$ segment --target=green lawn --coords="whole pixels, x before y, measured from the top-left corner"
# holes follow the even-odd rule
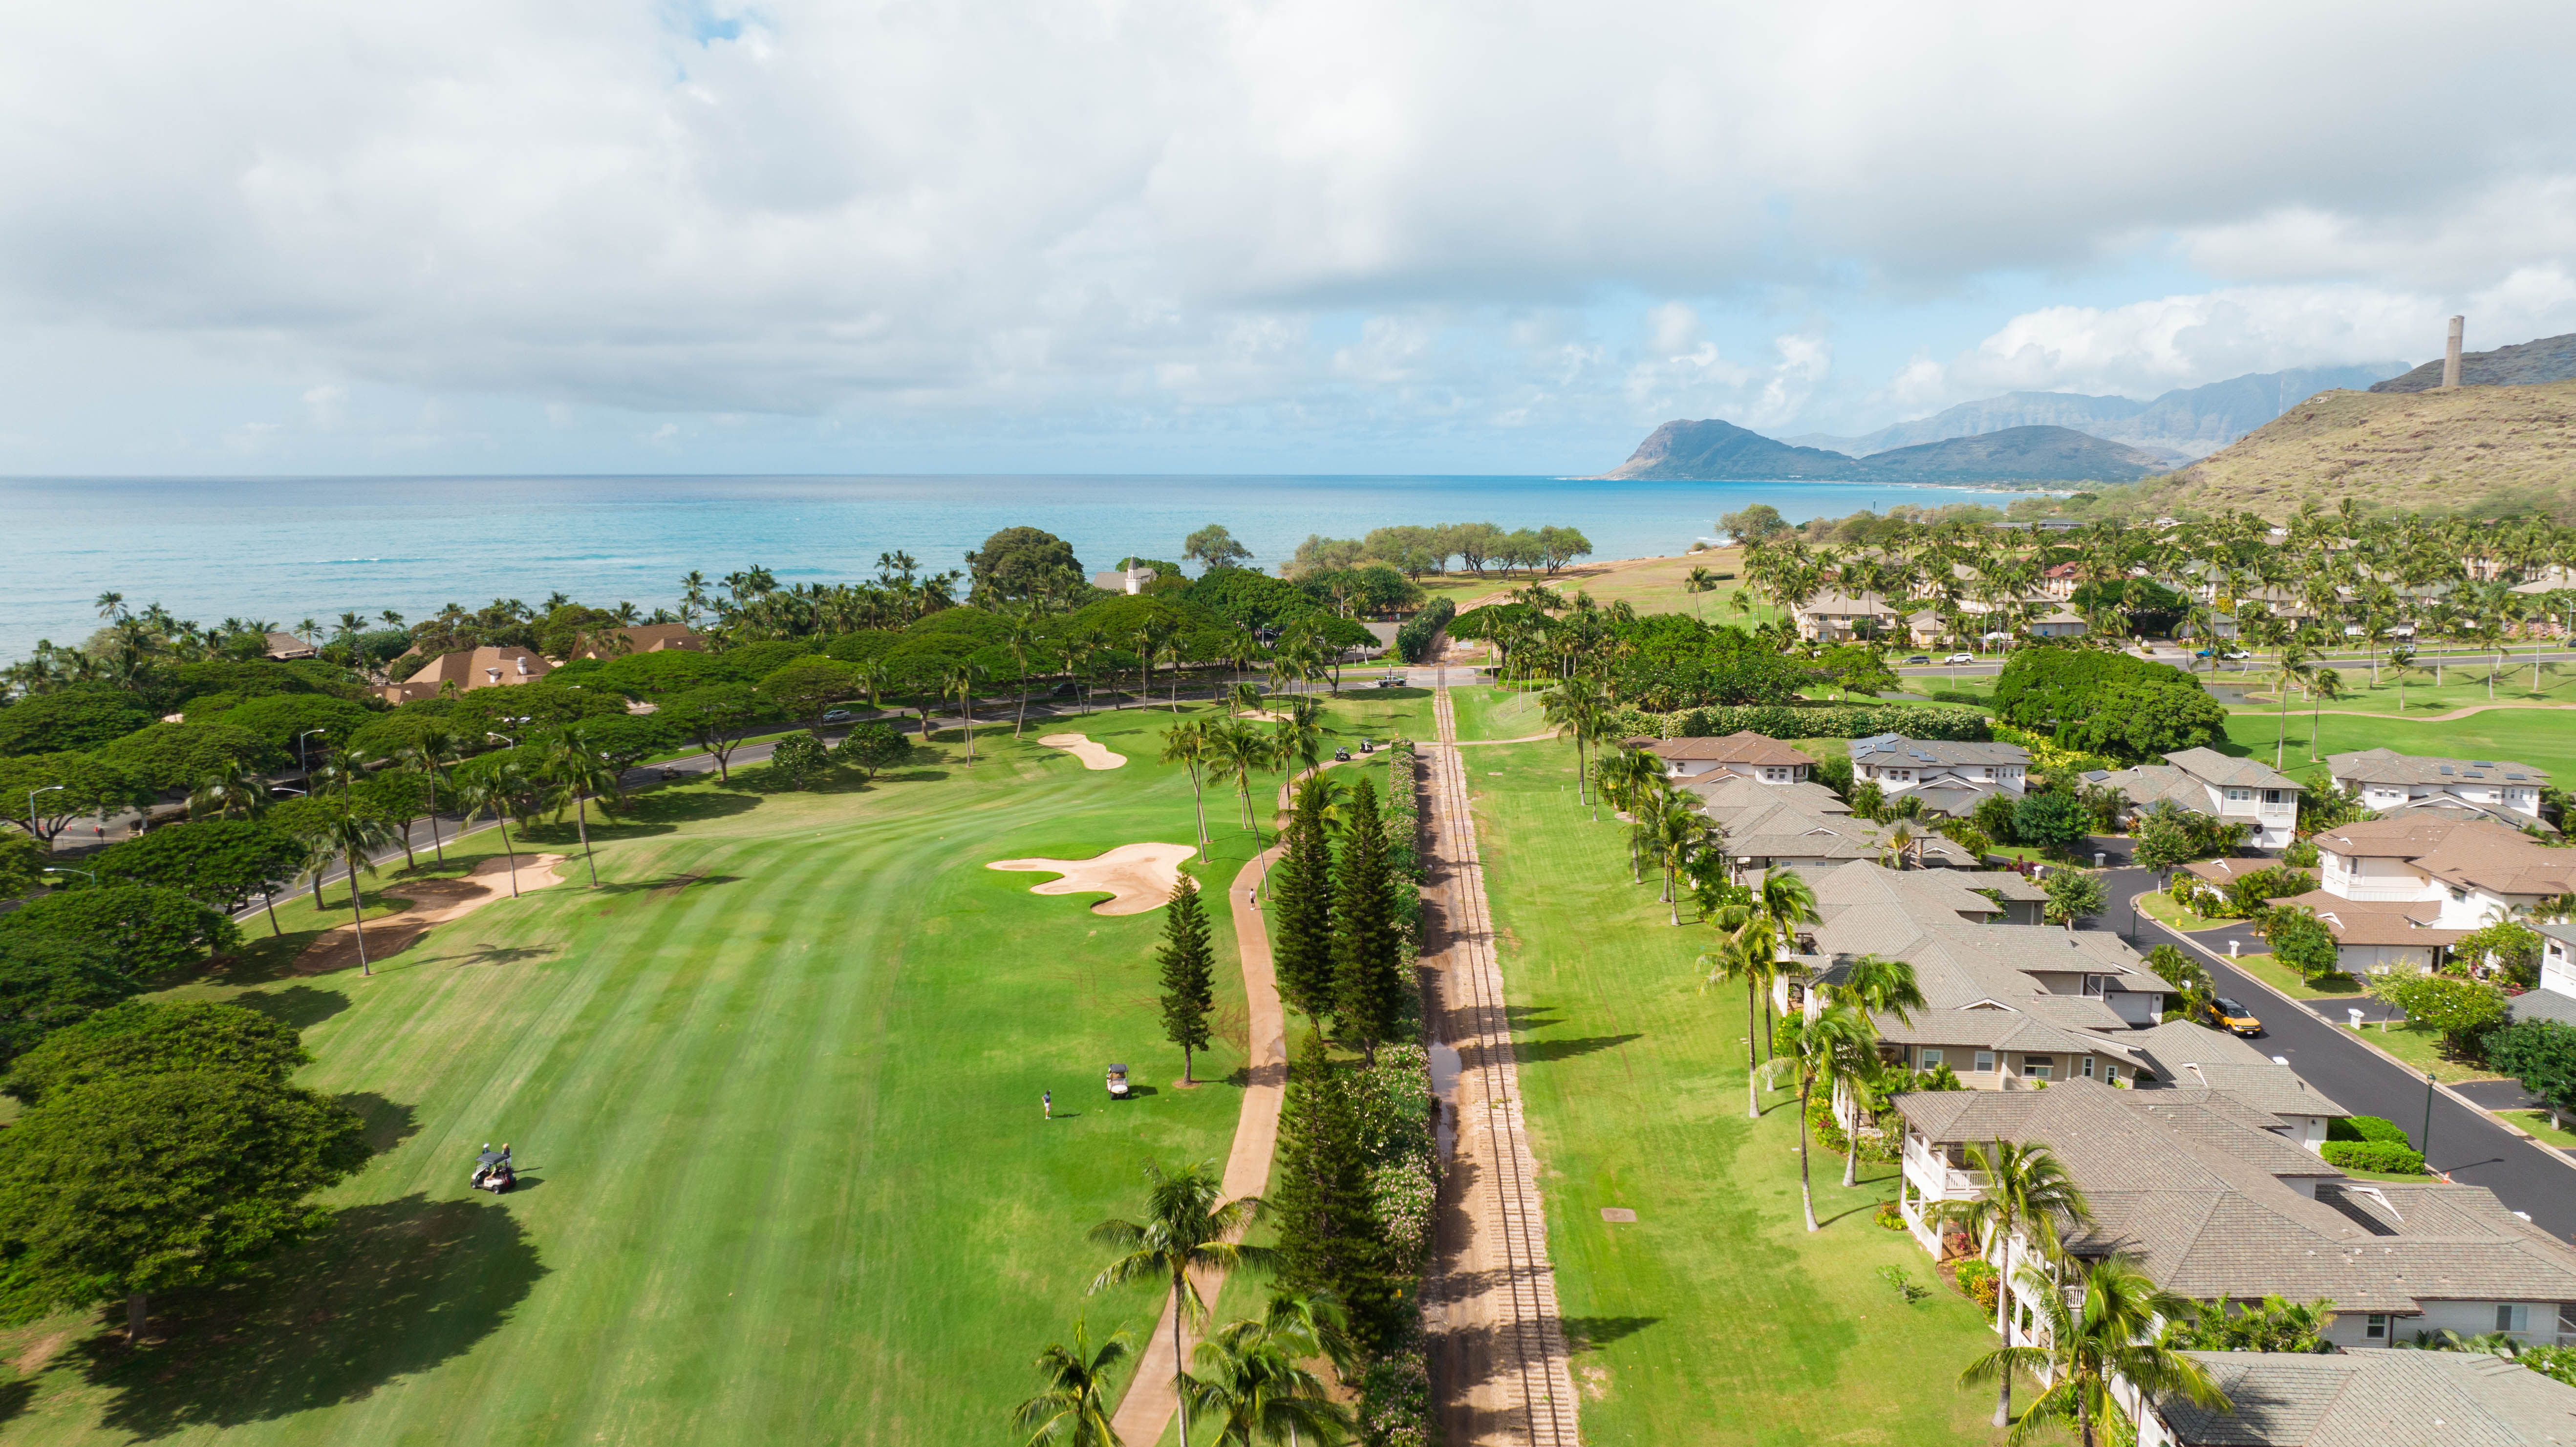
[[[1192,838],[1187,774],[1154,764],[1156,716],[1130,710],[1080,722],[1132,761],[1107,773],[989,731],[971,773],[953,743],[906,777],[828,794],[763,794],[757,771],[646,795],[629,824],[596,830],[603,890],[566,883],[440,928],[366,977],[280,975],[293,938],[181,993],[236,998],[299,1023],[318,1059],[299,1079],[365,1110],[383,1155],[328,1199],[345,1209],[332,1234],[236,1288],[160,1299],[161,1343],[131,1357],[83,1313],[0,1335],[0,1356],[25,1372],[4,1401],[10,1442],[480,1443],[999,1442],[1038,1348],[1087,1313],[1097,1333],[1152,1322],[1152,1294],[1082,1295],[1103,1254],[1082,1237],[1096,1220],[1140,1208],[1144,1162],[1222,1159],[1238,1113],[1244,1018],[1230,930],[1217,910],[1221,1044],[1198,1062],[1203,1088],[1178,1090],[1179,1056],[1159,1039],[1151,956],[1161,916],[1096,917],[1089,898],[1030,894],[1043,877],[986,870],[988,860],[1031,855],[1079,858],[1128,842]],[[498,1201],[465,1188],[473,1149],[500,1138],[515,1143],[528,1189]],[[1210,799],[1220,854],[1201,876],[1226,881],[1250,852],[1229,798]],[[1152,1094],[1112,1109],[1099,1088],[1107,1061],[1128,1061]],[[279,910],[290,932],[316,922],[301,902]],[[1040,1122],[1040,1090],[1056,1092],[1058,1119]]]
[[[2339,972],[2318,976],[2312,981],[2301,978],[2296,970],[2280,963],[2273,954],[2245,954],[2228,961],[2230,965],[2261,980],[2273,988],[2295,999],[2346,998],[2364,993],[2363,981]],[[2260,1006],[2260,1001],[2245,1001],[2249,1005]]]
[[[2576,1147],[2576,1134],[2552,1124],[2550,1113],[2544,1110],[2504,1111],[2498,1114],[2548,1145],[2560,1148]]]
[[[1587,1442],[1599,1444],[1987,1442],[1991,1393],[1953,1388],[1958,1369],[1993,1343],[1973,1304],[1945,1288],[1909,1307],[1877,1273],[1891,1265],[1938,1287],[1930,1259],[1905,1235],[1875,1226],[1871,1212],[1895,1193],[1893,1166],[1870,1166],[1858,1190],[1840,1188],[1840,1160],[1819,1153],[1814,1162],[1820,1233],[1807,1236],[1800,1223],[1794,1110],[1775,1096],[1759,1124],[1745,1119],[1745,1004],[1736,992],[1701,993],[1693,961],[1710,936],[1694,923],[1671,929],[1653,887],[1630,885],[1618,826],[1588,825],[1561,787],[1572,765],[1566,750],[1537,744],[1474,751],[1479,831],[1521,1056],[1520,1084],[1547,1201],[1547,1222]],[[1638,1212],[1636,1224],[1606,1224],[1600,1210],[1614,1205]]]
[[[2296,778],[2322,776],[2322,764],[2311,764],[2310,756],[2387,747],[2401,753],[2517,761],[2562,777],[2576,774],[2576,715],[2554,710],[2497,710],[2450,722],[2432,723],[2327,714],[2322,717],[2312,751],[2310,716],[2293,710],[2286,718],[2287,745],[2281,750],[2283,770]],[[2248,755],[2269,766],[2274,760],[2276,736],[2284,722],[2271,713],[2239,713],[2230,715],[2226,752]]]
[[[2217,928],[2239,922],[2234,920],[2205,918],[2179,904],[2169,894],[2150,890],[2135,897],[2140,910],[2152,917],[2187,932]]]
[[[1522,738],[1550,731],[1542,701],[1544,689],[1522,685],[1484,685],[1451,689],[1459,739],[1466,740],[1491,740]],[[1571,744],[1563,746],[1570,761]]]
[[[2439,1032],[2400,1023],[2384,1029],[2375,1022],[2356,1033],[2358,1038],[2398,1060],[2420,1075],[2429,1069],[2443,1084],[2502,1079],[2496,1072],[2453,1060],[2441,1053],[2441,1036]]]

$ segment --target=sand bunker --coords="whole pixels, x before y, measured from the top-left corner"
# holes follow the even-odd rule
[[[1043,736],[1037,741],[1042,745],[1063,750],[1078,758],[1089,770],[1104,770],[1122,767],[1127,761],[1125,756],[1117,753],[1079,733],[1062,733]]]
[[[366,924],[365,944],[368,960],[381,961],[403,950],[432,927],[463,917],[493,900],[511,897],[511,881],[508,855],[482,861],[463,879],[430,879],[397,883],[380,892],[412,901],[414,907]],[[291,974],[318,974],[356,966],[361,962],[353,925],[343,924],[323,934],[296,959]],[[561,883],[553,868],[567,859],[565,854],[518,854],[517,889],[521,894]]]
[[[1289,722],[1291,716],[1285,713],[1264,709],[1237,711],[1235,717],[1267,722]]]
[[[1145,912],[1165,904],[1178,877],[1180,863],[1195,854],[1191,846],[1155,843],[1139,843],[1119,847],[1086,861],[1029,858],[993,862],[986,867],[998,870],[1054,873],[1063,877],[1033,886],[1030,892],[1045,895],[1109,892],[1114,897],[1094,907],[1093,914],[1127,915]]]

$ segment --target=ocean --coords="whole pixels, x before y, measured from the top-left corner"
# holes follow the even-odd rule
[[[1978,489],[1794,482],[1611,482],[1550,477],[1018,476],[373,477],[306,479],[0,479],[9,570],[0,601],[0,659],[24,658],[39,639],[75,644],[99,626],[94,600],[106,590],[209,624],[230,616],[283,623],[392,609],[416,621],[452,601],[474,608],[501,596],[537,603],[556,589],[592,605],[675,606],[687,571],[716,576],[759,563],[785,582],[863,580],[881,552],[908,551],[930,572],[962,566],[962,554],[1003,526],[1032,525],[1069,539],[1086,568],[1100,571],[1128,554],[1176,559],[1189,531],[1221,522],[1274,569],[1309,534],[1356,538],[1375,526],[1488,520],[1507,529],[1569,524],[1585,532],[1599,560],[1672,554],[1716,533],[1718,515],[1767,501],[1793,520],[1903,503],[1998,502],[2008,495]]]

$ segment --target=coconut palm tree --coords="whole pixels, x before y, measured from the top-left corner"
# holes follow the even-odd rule
[[[1004,612],[1001,643],[1014,657],[1018,679],[1018,703],[1013,738],[1020,738],[1024,729],[1028,690],[1028,667],[1030,652],[1038,644],[1040,636],[1034,606],[1025,606]]]
[[[518,788],[517,767],[505,764],[495,768],[467,772],[455,785],[453,791],[461,814],[460,833],[470,826],[475,814],[489,810],[499,827],[505,847],[512,897],[520,897],[516,877],[515,848],[508,833],[508,822]]]
[[[1204,782],[1203,767],[1210,761],[1211,753],[1208,728],[1205,719],[1177,724],[1165,731],[1160,761],[1166,764],[1181,763],[1188,768],[1193,788],[1198,844],[1199,862],[1206,864],[1209,837],[1204,808]]]
[[[2073,1225],[2092,1221],[2091,1206],[2049,1146],[1996,1140],[1990,1145],[1968,1144],[1965,1153],[1971,1170],[1982,1176],[1977,1196],[1935,1203],[1927,1213],[1937,1233],[1941,1225],[1955,1222],[1979,1238],[1982,1250],[1995,1257],[1998,1271],[2005,1273],[1998,1290],[1997,1327],[2007,1351],[2013,1346],[2012,1242],[2021,1236],[2041,1255],[2055,1254],[2062,1221]],[[2011,1376],[2007,1371],[1997,1375],[1998,1395],[1992,1425],[2001,1429],[2011,1421]]]
[[[1249,715],[1266,711],[1263,696],[1259,685],[1246,680],[1237,680],[1228,692],[1228,704],[1235,713]]]
[[[1679,878],[1701,850],[1722,837],[1710,820],[1676,792],[1655,820],[1651,842],[1664,877],[1664,901],[1668,903],[1671,926],[1678,927]]]
[[[1579,804],[1594,805],[1588,790],[1588,775],[1585,768],[1587,746],[1597,732],[1604,715],[1604,702],[1596,686],[1587,678],[1576,676],[1565,679],[1541,698],[1545,719],[1551,726],[1568,735],[1575,746]],[[1597,804],[1593,815],[1597,821]]]
[[[1799,1144],[1802,1199],[1806,1229],[1811,1232],[1821,1229],[1814,1215],[1809,1167],[1809,1130],[1806,1116],[1817,1086],[1822,1084],[1830,1094],[1837,1086],[1856,1086],[1875,1069],[1876,1034],[1863,1013],[1851,1004],[1831,1003],[1815,1015],[1793,1014],[1780,1026],[1781,1047],[1795,1065],[1799,1084]]]
[[[2023,1294],[2035,1304],[2046,1346],[2001,1347],[1973,1361],[1960,1375],[1961,1385],[2008,1379],[2014,1369],[2026,1370],[2050,1384],[2014,1421],[2006,1442],[2018,1447],[2051,1426],[2073,1425],[2082,1447],[2096,1447],[2099,1431],[2121,1411],[2111,1395],[2115,1377],[2145,1395],[2179,1394],[2204,1407],[2224,1411],[2229,1401],[2196,1361],[2157,1341],[2158,1322],[2187,1318],[2192,1304],[2160,1289],[2134,1261],[2117,1255],[2094,1262],[2084,1270],[2081,1307],[2070,1307],[2060,1285],[2034,1263],[2021,1268]]]
[[[589,798],[616,791],[620,772],[592,749],[578,727],[568,727],[541,743],[538,767],[540,778],[569,792],[576,806],[577,828],[584,852],[591,888],[598,888],[595,859],[587,834],[586,809]]]
[[[1889,1015],[1910,1026],[1910,1010],[1929,1007],[1910,962],[1865,953],[1846,967],[1840,982],[1826,987],[1830,997],[1854,1005],[1870,1017]],[[1850,1134],[1843,1184],[1847,1188],[1857,1185],[1858,1134],[1855,1130]]]
[[[1706,566],[1698,566],[1691,569],[1683,584],[1685,591],[1694,596],[1694,616],[1701,616],[1700,595],[1715,588],[1717,583],[1714,573]]]
[[[975,758],[973,733],[972,702],[974,687],[980,676],[980,669],[960,658],[948,664],[939,676],[939,687],[943,695],[957,697],[961,708],[961,732],[965,743],[967,765],[971,768]]]
[[[1745,909],[1732,928],[1722,928],[1717,945],[1698,960],[1707,970],[1706,985],[1742,981],[1748,992],[1747,1036],[1748,1096],[1748,1119],[1760,1118],[1757,1042],[1751,1026],[1761,1010],[1758,1000],[1769,988],[1777,972],[1770,924],[1767,918]]]
[[[1195,1271],[1268,1270],[1276,1256],[1271,1248],[1243,1245],[1236,1238],[1268,1209],[1258,1195],[1224,1200],[1217,1165],[1207,1162],[1169,1171],[1149,1162],[1146,1172],[1150,1185],[1148,1215],[1142,1222],[1113,1217],[1092,1228],[1088,1238],[1124,1253],[1094,1277],[1089,1292],[1148,1282],[1164,1286],[1169,1294],[1173,1325],[1175,1390],[1180,1399],[1179,1430],[1181,1447],[1189,1443],[1189,1400],[1183,1343],[1183,1320],[1203,1321],[1208,1309],[1190,1276]]]
[[[372,974],[364,942],[361,872],[372,869],[371,854],[394,843],[394,833],[381,819],[345,807],[327,818],[324,840],[326,851],[343,862],[347,870],[353,917],[353,928],[362,965],[362,976]]]
[[[1334,1400],[1326,1383],[1302,1363],[1320,1355],[1320,1344],[1294,1309],[1280,1314],[1275,1301],[1272,1315],[1230,1323],[1197,1346],[1197,1370],[1185,1383],[1191,1401],[1218,1444],[1331,1442],[1351,1433],[1357,1425],[1351,1410]]]
[[[443,849],[437,823],[437,787],[442,777],[441,770],[458,759],[457,736],[453,730],[434,720],[425,723],[416,731],[412,742],[397,750],[394,757],[398,765],[422,774],[427,786],[427,816],[431,826],[434,856],[443,864]]]
[[[265,812],[271,801],[267,781],[254,766],[237,759],[221,760],[190,793],[189,806],[192,815],[213,817],[221,819],[254,818]]]
[[[1249,784],[1251,772],[1268,767],[1271,751],[1268,738],[1238,721],[1226,720],[1207,729],[1207,748],[1211,769],[1220,776],[1230,776],[1237,784],[1242,822],[1256,834],[1256,855],[1260,852],[1260,830]]]
[[[1770,870],[1754,890],[1753,908],[1769,921],[1775,951],[1794,948],[1799,926],[1822,922],[1813,887],[1802,877],[1788,870]],[[1769,1003],[1766,995],[1765,1008],[1766,1025],[1769,1018]]]
[[[1085,1323],[1077,1318],[1070,1346],[1052,1342],[1040,1352],[1034,1364],[1046,1381],[1040,1392],[1014,1409],[1013,1429],[1026,1433],[1027,1447],[1122,1447],[1111,1423],[1114,1411],[1113,1380],[1117,1368],[1133,1353],[1133,1337],[1122,1329],[1094,1348],[1089,1341]]]

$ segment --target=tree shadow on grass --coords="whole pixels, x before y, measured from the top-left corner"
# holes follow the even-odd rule
[[[731,785],[656,791],[632,796],[618,821],[610,825],[593,824],[593,839],[608,837],[600,831],[606,827],[633,833],[665,831],[651,827],[733,817],[758,808],[759,797],[743,790],[740,778]],[[566,833],[574,832],[569,824],[564,827]]]
[[[301,984],[272,989],[251,989],[233,997],[229,1003],[254,1010],[278,1022],[299,1030],[308,1029],[348,1009],[351,1002],[343,992]]]
[[[436,964],[447,964],[457,968],[466,968],[524,963],[548,957],[560,952],[554,946],[488,946],[453,955],[432,956],[408,963],[424,967]]]
[[[114,1393],[102,1413],[103,1426],[147,1441],[202,1427],[232,1427],[361,1399],[401,1376],[430,1370],[465,1352],[501,1326],[547,1272],[522,1226],[497,1202],[430,1201],[417,1193],[393,1202],[343,1209],[323,1238],[271,1262],[227,1287],[171,1295],[154,1321],[163,1343],[134,1353],[115,1332],[99,1332],[80,1345],[89,1382]],[[122,1320],[121,1303],[102,1315]]]
[[[603,896],[666,891],[677,894],[680,890],[739,882],[742,877],[728,874],[704,874],[682,873],[645,880],[603,883],[593,892]]]
[[[1516,1042],[1512,1048],[1515,1059],[1521,1063],[1539,1063],[1565,1060],[1616,1047],[1642,1037],[1639,1032]],[[1474,1047],[1462,1050],[1462,1057],[1479,1054]]]
[[[36,1392],[36,1382],[31,1376],[0,1384],[0,1427],[4,1427],[24,1411]]]
[[[1562,1319],[1562,1326],[1570,1351],[1580,1352],[1615,1342],[1659,1323],[1662,1318],[1650,1316],[1608,1316],[1588,1317],[1570,1316]]]
[[[363,1136],[370,1150],[380,1155],[419,1132],[414,1107],[393,1101],[375,1092],[355,1092],[338,1095],[336,1103],[360,1117],[363,1123]]]

